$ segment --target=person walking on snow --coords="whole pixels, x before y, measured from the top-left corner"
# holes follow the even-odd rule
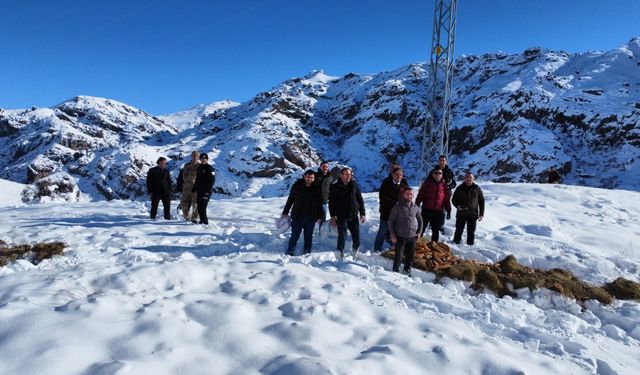
[[[200,219],[200,224],[208,224],[207,208],[212,192],[215,181],[215,172],[212,166],[208,164],[208,156],[205,152],[200,155],[200,164],[196,171],[196,178],[192,190],[196,195],[197,203],[198,215]]]
[[[396,166],[390,175],[384,179],[380,187],[379,194],[379,202],[380,222],[378,231],[374,243],[374,251],[378,252],[382,251],[382,247],[385,240],[393,247],[389,233],[387,222],[391,210],[400,199],[400,191],[402,187],[407,187],[408,183],[404,177],[404,173],[402,168]]]
[[[315,174],[313,170],[307,170],[302,178],[296,181],[292,186],[286,203],[282,213],[282,217],[287,217],[291,209],[292,222],[291,223],[291,236],[288,243],[287,254],[293,256],[295,252],[296,245],[302,231],[304,231],[304,241],[303,254],[311,254],[313,231],[316,223],[320,224],[322,221],[322,199],[321,186],[314,184],[315,178]]]
[[[350,168],[346,167],[341,169],[339,178],[335,183],[331,185],[329,199],[329,208],[332,226],[336,227],[338,232],[337,249],[340,253],[341,259],[344,255],[346,233],[348,228],[352,238],[352,250],[354,255],[357,255],[360,244],[360,239],[359,224],[366,222],[365,208],[364,203],[360,189],[353,177],[353,173]]]
[[[170,206],[172,187],[170,174],[167,168],[167,159],[163,157],[159,157],[157,160],[157,166],[149,169],[146,180],[147,190],[151,200],[151,204],[150,219],[156,219],[157,211],[160,201],[162,201],[165,221],[170,219]]]
[[[467,244],[473,246],[477,221],[483,219],[485,210],[485,202],[482,190],[478,185],[474,183],[475,177],[471,172],[467,172],[464,178],[464,183],[457,187],[452,198],[452,204],[457,208],[456,217],[456,227],[453,242],[460,245],[462,233],[466,224],[467,230]]]
[[[421,214],[423,221],[422,235],[430,222],[431,224],[432,233],[431,240],[437,242],[439,241],[440,230],[444,224],[446,210],[446,218],[449,219],[451,215],[451,208],[449,191],[443,178],[443,171],[438,168],[432,170],[428,178],[424,181],[419,190],[415,203],[418,206],[422,206]]]
[[[421,237],[423,223],[419,208],[413,202],[413,191],[409,186],[401,188],[401,199],[394,206],[389,214],[388,223],[392,241],[395,245],[395,255],[392,269],[395,272],[399,272],[401,262],[404,254],[404,265],[403,272],[411,277],[411,269],[413,261],[415,248],[417,239]]]
[[[198,218],[197,203],[197,199],[196,195],[192,190],[195,183],[197,170],[199,163],[199,152],[194,150],[191,154],[191,161],[185,164],[180,171],[177,181],[177,189],[181,194],[180,202],[183,218],[186,220],[190,220],[194,223],[196,223]]]

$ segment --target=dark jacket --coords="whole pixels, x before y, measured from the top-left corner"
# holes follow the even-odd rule
[[[200,164],[196,171],[196,177],[195,182],[192,188],[192,192],[196,192],[199,199],[201,197],[209,198],[212,193],[213,186],[215,182],[215,172],[212,166],[208,164]]]
[[[331,217],[345,217],[351,220],[358,219],[358,212],[361,216],[365,216],[365,210],[364,203],[361,192],[356,182],[352,179],[346,186],[339,177],[335,183],[331,185],[329,201],[329,209]]]
[[[430,176],[421,186],[415,201],[416,205],[421,205],[423,209],[431,210],[450,213],[451,212],[450,195],[449,191],[443,179],[438,183],[437,181]]]
[[[383,181],[380,187],[379,194],[379,204],[380,220],[388,220],[389,215],[392,209],[399,200],[400,198],[399,196],[401,187],[408,187],[407,181],[403,178],[399,184],[394,184],[392,177],[386,177]]]
[[[477,218],[480,216],[484,216],[485,204],[483,193],[480,187],[474,183],[468,186],[464,183],[456,188],[452,199],[452,203],[456,208],[457,210],[456,217]]]
[[[333,177],[329,171],[325,176],[320,169],[319,171],[315,173],[315,184],[320,187],[321,191],[322,204],[327,203],[329,198],[330,188],[334,181]]]
[[[147,174],[146,185],[147,183],[147,192],[150,194],[157,194],[163,196],[170,195],[172,191],[171,179],[169,170],[166,168],[161,168],[157,166],[156,167],[150,168]]]
[[[315,219],[323,219],[322,202],[322,198],[320,186],[314,184],[309,187],[306,186],[303,178],[301,178],[292,185],[288,198],[282,213],[284,215],[288,215],[290,210],[292,218],[296,218],[308,216],[312,217]]]
[[[548,183],[559,183],[561,179],[560,173],[556,170],[550,170],[548,174]]]
[[[446,165],[444,169],[442,170],[443,174],[443,179],[445,182],[450,193],[450,194],[457,185],[454,174],[452,170],[449,166],[450,165]],[[434,169],[440,169],[440,168],[439,164],[438,164],[434,166]]]
[[[402,200],[395,204],[391,211],[388,221],[388,228],[391,235],[407,238],[412,238],[422,233],[423,220],[420,212],[420,208],[411,202],[408,204]]]

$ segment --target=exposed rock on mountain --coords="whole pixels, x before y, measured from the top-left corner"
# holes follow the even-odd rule
[[[349,74],[334,78],[316,70],[305,77],[290,79],[242,104],[228,101],[199,106],[171,115],[155,117],[117,101],[81,96],[49,109],[0,110],[0,159],[4,161],[0,177],[19,182],[32,183],[61,170],[77,178],[80,190],[96,198],[133,198],[145,195],[144,176],[159,156],[168,156],[174,176],[194,148],[208,153],[217,171],[216,192],[236,196],[283,195],[304,169],[315,168],[321,159],[352,166],[364,191],[376,189],[387,172],[387,162],[396,161],[405,167],[409,182],[417,185],[425,172],[418,169],[423,125],[430,118],[425,109],[427,65],[411,64],[394,71],[368,75]],[[472,170],[480,180],[531,182],[543,181],[550,166],[557,166],[567,183],[613,188],[639,189],[638,173],[640,151],[640,38],[635,38],[614,51],[576,54],[531,48],[518,55],[501,53],[459,57],[455,67],[450,163],[460,178],[465,170]]]

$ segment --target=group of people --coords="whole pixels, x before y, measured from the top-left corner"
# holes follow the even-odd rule
[[[392,269],[398,273],[403,259],[403,273],[410,274],[417,239],[431,226],[431,241],[438,241],[446,219],[451,219],[452,206],[456,208],[456,221],[453,242],[459,244],[466,226],[466,243],[473,246],[477,221],[484,218],[484,197],[481,189],[474,181],[474,175],[469,172],[465,174],[463,184],[456,187],[455,175],[448,165],[446,155],[440,155],[438,162],[423,181],[416,196],[404,176],[404,171],[396,162],[389,165],[389,175],[382,181],[379,191],[379,201],[380,223],[374,243],[374,251],[382,252],[385,241],[396,253]],[[328,162],[323,161],[317,171],[309,169],[292,186],[281,217],[291,219],[291,232],[286,251],[290,255],[295,255],[297,242],[303,233],[303,254],[311,254],[314,230],[317,223],[320,231],[329,229],[326,222],[337,231],[337,250],[343,258],[348,231],[352,240],[351,253],[356,256],[360,248],[360,225],[367,220],[364,202],[360,188],[354,179],[352,168],[342,167],[336,179],[331,173]],[[194,223],[208,224],[207,209],[215,181],[215,171],[209,163],[207,154],[192,151],[191,161],[183,165],[177,179],[177,191],[181,193],[180,204],[183,218]],[[150,219],[156,218],[159,205],[162,201],[165,219],[170,219],[170,202],[173,189],[166,158],[160,157],[157,161],[157,166],[150,169],[147,175],[147,188],[151,201]]]
[[[215,180],[215,171],[208,161],[208,155],[194,150],[191,155],[191,161],[185,164],[179,173],[177,180],[177,191],[181,193],[180,206],[184,219],[195,223],[208,224],[207,207],[212,193]],[[151,208],[150,215],[151,219],[156,219],[159,202],[162,201],[164,218],[168,221],[171,217],[170,212],[170,203],[173,190],[170,174],[167,168],[167,159],[160,156],[157,160],[157,166],[149,169],[146,180],[147,190],[151,200]]]
[[[385,240],[396,253],[392,270],[399,272],[402,259],[404,258],[403,272],[410,274],[416,242],[430,225],[431,228],[431,240],[437,242],[446,219],[450,219],[452,206],[456,208],[456,227],[453,239],[453,243],[460,244],[465,227],[467,232],[466,243],[473,246],[477,221],[483,219],[485,207],[483,193],[480,187],[476,184],[474,175],[469,172],[465,174],[463,184],[457,187],[454,174],[448,165],[446,155],[441,155],[438,159],[438,163],[429,173],[426,179],[422,182],[415,200],[413,190],[404,177],[404,171],[397,163],[390,163],[390,174],[382,181],[379,191],[380,224],[374,243],[374,251],[381,252]],[[304,232],[303,254],[311,253],[313,235],[315,224],[321,226],[329,220],[332,227],[336,228],[338,237],[336,247],[342,258],[348,231],[352,239],[352,254],[357,255],[360,245],[360,236],[359,225],[366,221],[366,213],[360,188],[353,178],[353,171],[347,167],[342,168],[335,182],[329,171],[329,164],[324,160],[317,171],[307,170],[302,178],[296,181],[291,189],[281,217],[291,217],[291,233],[286,252],[290,255],[295,255],[295,249],[300,235]],[[327,221],[327,207],[329,216]]]

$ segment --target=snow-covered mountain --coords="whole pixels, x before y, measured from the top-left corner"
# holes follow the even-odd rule
[[[395,160],[405,167],[410,182],[417,184],[425,172],[418,169],[423,124],[429,119],[425,109],[427,64],[418,62],[393,71],[367,75],[349,74],[336,78],[319,71],[287,81],[242,103],[227,101],[200,106],[175,114],[157,117],[113,100],[80,96],[50,109],[0,110],[0,177],[26,184],[60,170],[76,177],[81,191],[97,198],[134,198],[144,194],[144,175],[160,154],[169,157],[174,175],[193,149],[208,152],[218,173],[216,192],[236,196],[274,196],[283,194],[304,169],[313,168],[323,159],[352,166],[365,192],[376,189],[385,174],[388,161]],[[618,49],[606,52],[569,53],[533,48],[518,54],[495,53],[478,56],[462,56],[456,61],[450,162],[460,177],[466,169],[475,172],[479,179],[506,182],[538,182],[550,166],[557,166],[568,183],[600,187],[640,189],[640,181],[636,172],[640,166],[640,38],[634,38]]]

